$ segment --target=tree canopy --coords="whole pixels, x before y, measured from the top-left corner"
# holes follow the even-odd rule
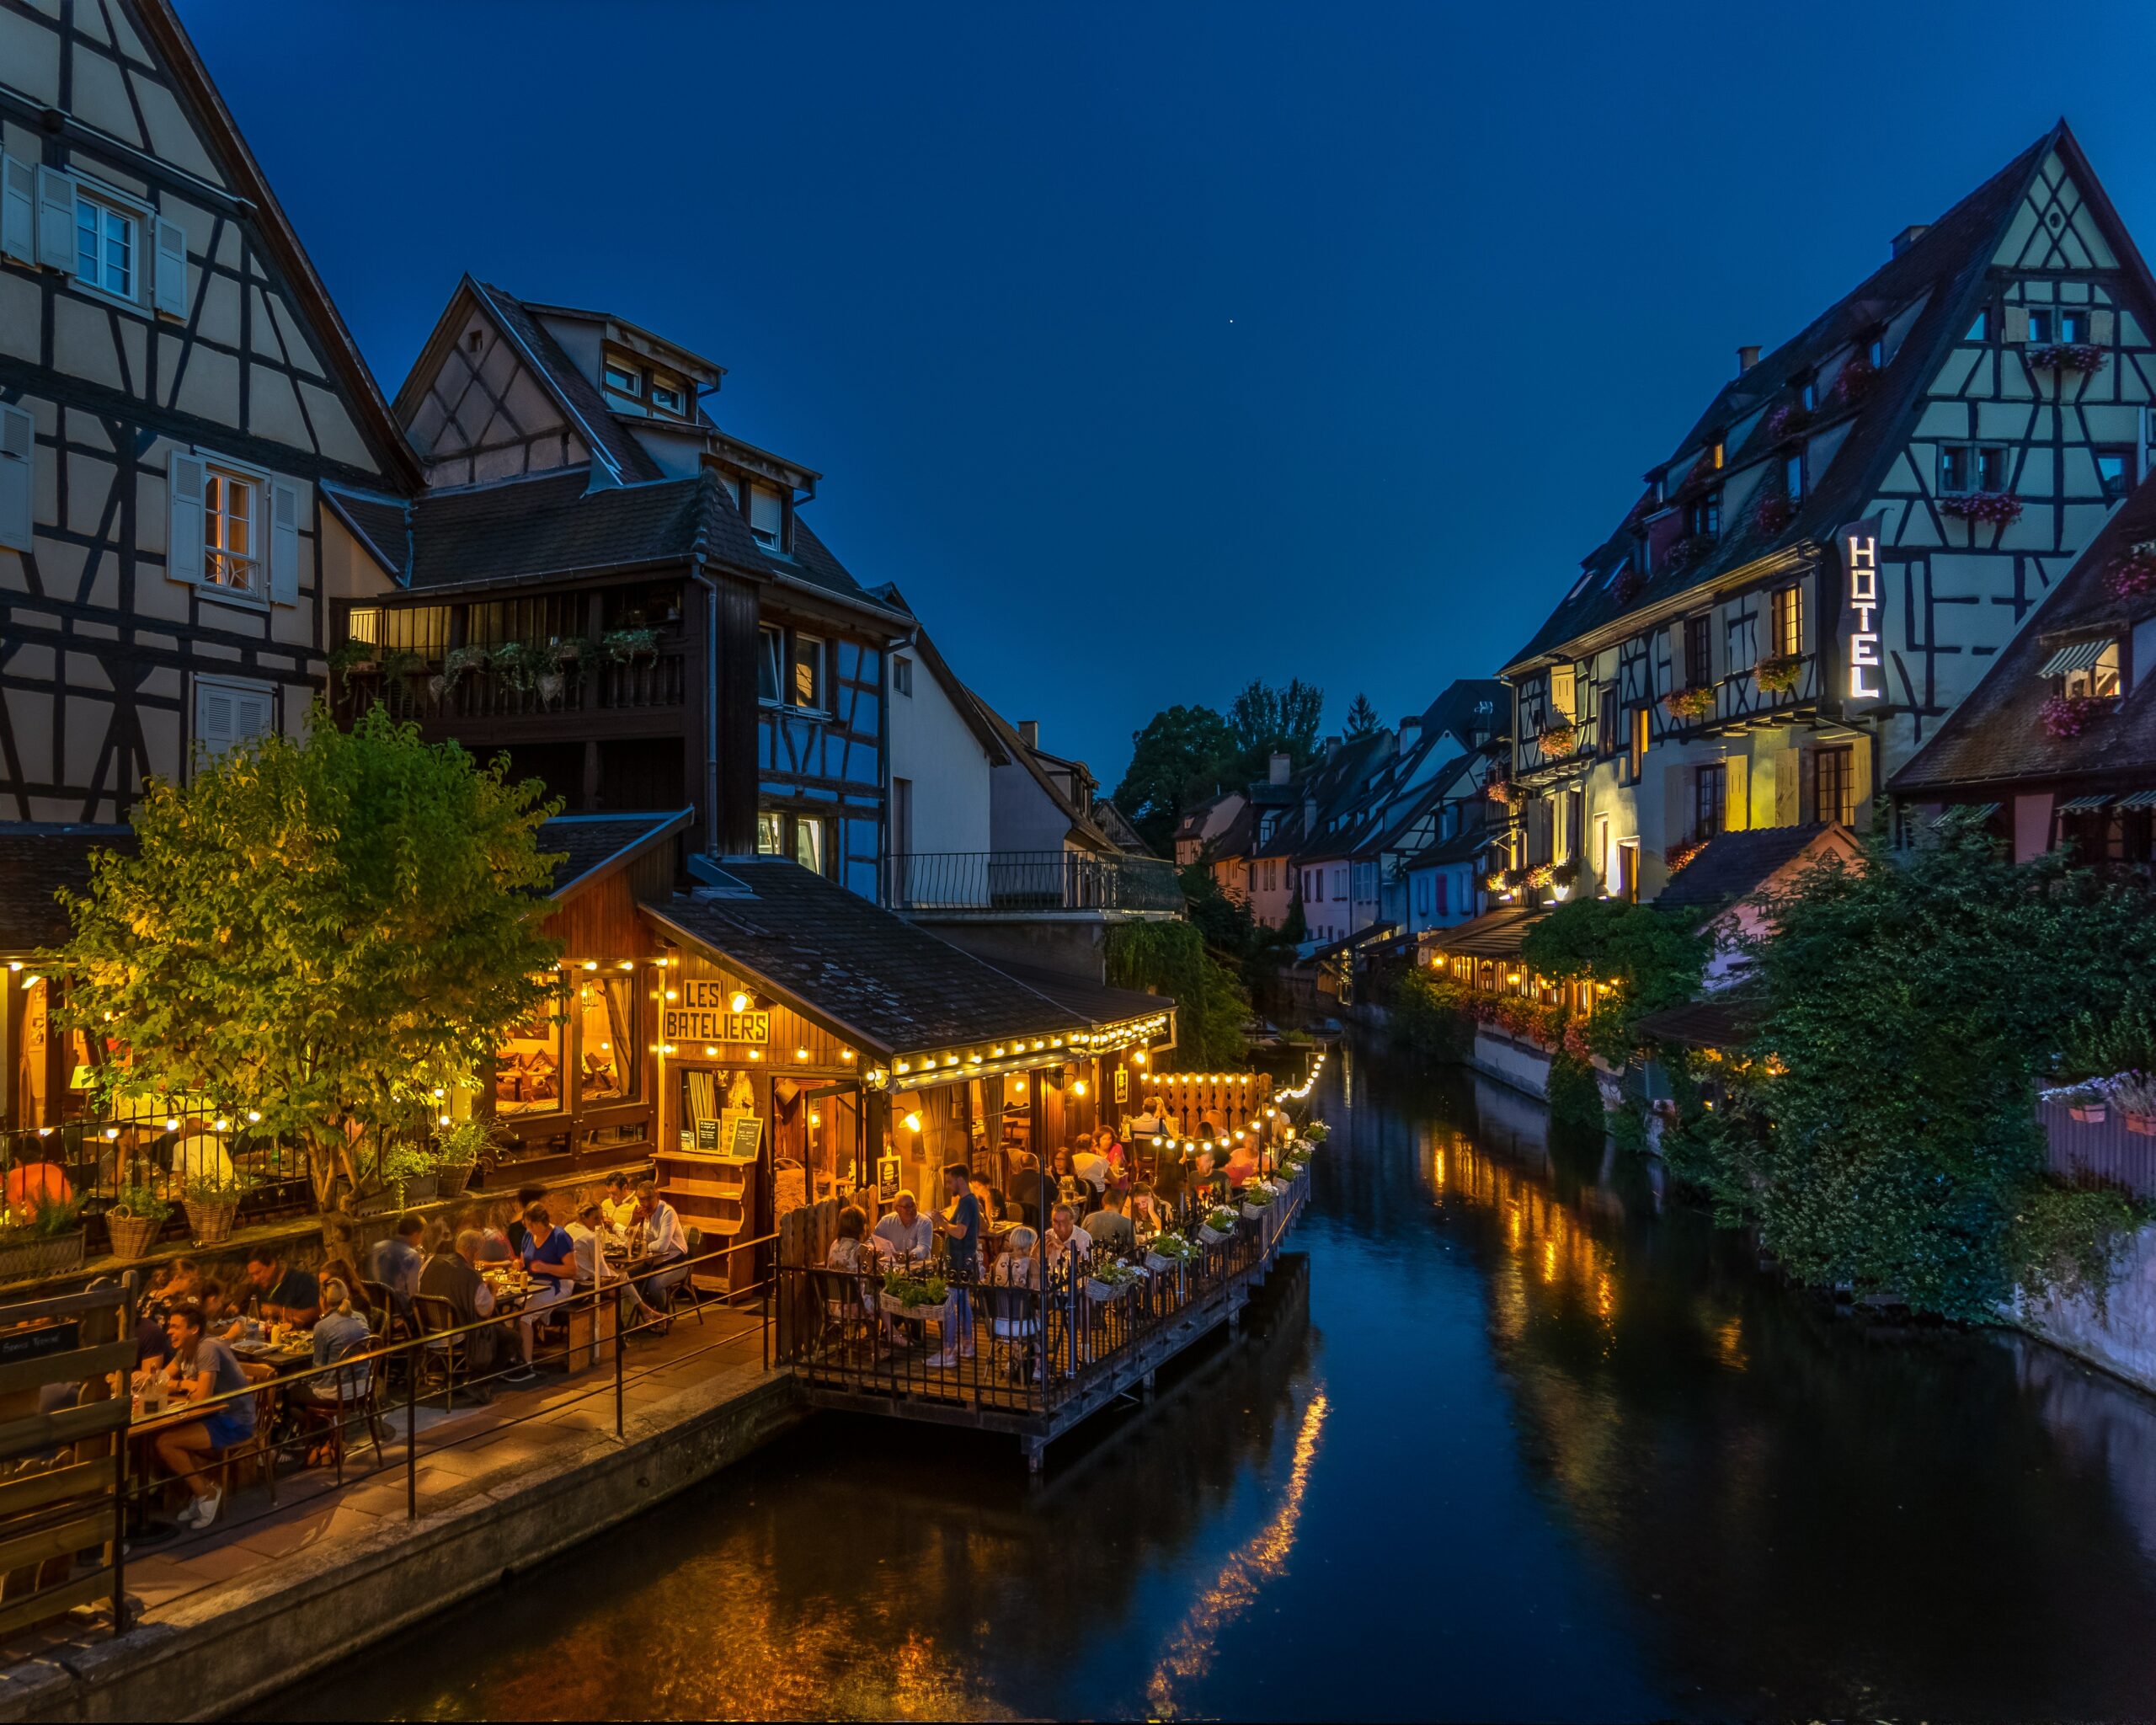
[[[547,1006],[558,946],[538,932],[556,858],[539,854],[536,832],[550,812],[539,782],[510,782],[504,760],[483,768],[454,743],[430,746],[376,708],[344,732],[318,707],[303,742],[273,734],[201,765],[185,786],[152,782],[133,816],[139,852],[100,854],[87,894],[67,895],[73,935],[47,962],[72,978],[70,1020],[127,1051],[108,1081],[120,1094],[206,1097],[222,1112],[259,1111],[260,1131],[301,1137],[324,1194],[334,1173],[358,1183],[349,1147],[358,1131],[398,1130],[432,1113],[436,1091],[473,1085],[505,1026]]]
[[[1264,777],[1271,755],[1277,752],[1289,754],[1294,770],[1300,771],[1315,751],[1323,705],[1323,690],[1294,677],[1278,689],[1254,678],[1235,698],[1227,717],[1243,780]]]
[[[1586,1027],[1588,1047],[1614,1064],[1621,1064],[1633,1050],[1636,1023],[1641,1015],[1689,1000],[1697,989],[1709,953],[1708,941],[1696,932],[1690,918],[1617,900],[1577,899],[1560,905],[1529,929],[1522,945],[1522,960],[1530,970],[1559,980],[1588,979],[1616,985],[1613,992],[1597,1006]]]
[[[2083,1023],[2115,1019],[2146,1007],[2156,955],[2156,927],[2144,889],[2106,881],[2053,855],[2015,866],[1980,833],[1950,833],[1913,852],[1893,852],[1876,836],[1856,864],[1817,867],[1772,906],[1774,932],[1756,944],[1753,985],[1763,1016],[1728,1108],[1712,1116],[1696,1110],[1668,1143],[1674,1167],[1711,1191],[1726,1217],[1757,1225],[1765,1247],[1804,1281],[1892,1296],[1954,1318],[1989,1318],[2017,1287],[2041,1288],[2062,1277],[2101,1279],[2114,1231],[2133,1215],[2123,1199],[2051,1183],[2034,1096]]]
[[[1113,797],[1150,847],[1163,856],[1171,852],[1173,830],[1184,811],[1211,796],[1226,780],[1234,749],[1228,725],[1217,712],[1207,707],[1178,705],[1158,713],[1134,736],[1131,762]]]
[[[1358,693],[1344,723],[1347,735],[1358,737],[1369,734],[1379,728],[1379,719],[1377,713],[1366,693]]]

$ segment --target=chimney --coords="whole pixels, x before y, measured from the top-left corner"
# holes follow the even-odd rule
[[[1738,375],[1742,376],[1757,365],[1760,353],[1760,346],[1757,344],[1739,345],[1737,350],[1738,361]]]
[[[1025,719],[1019,722],[1017,728],[1021,741],[1029,750],[1038,750],[1038,720],[1035,719]]]
[[[1911,224],[1897,234],[1891,242],[1891,257],[1898,258],[1929,230],[1929,224]]]
[[[1289,753],[1275,752],[1270,755],[1268,761],[1268,782],[1278,785],[1289,783],[1290,778],[1292,758]]]
[[[1405,717],[1399,722],[1397,746],[1401,752],[1405,752],[1418,740],[1422,721],[1419,713]]]

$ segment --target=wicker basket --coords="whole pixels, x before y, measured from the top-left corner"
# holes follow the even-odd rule
[[[1145,1260],[1148,1269],[1157,1275],[1171,1276],[1183,1268],[1184,1260],[1166,1257],[1149,1252]]]
[[[437,1194],[440,1199],[450,1200],[463,1196],[476,1167],[476,1162],[465,1162],[456,1164],[441,1164],[437,1170]]]
[[[1088,1276],[1086,1285],[1089,1297],[1096,1305],[1107,1305],[1119,1300],[1134,1292],[1139,1284],[1135,1283],[1112,1284]]]
[[[194,1244],[201,1247],[224,1243],[232,1233],[238,1209],[237,1201],[213,1204],[202,1204],[189,1200],[183,1204]]]
[[[105,1220],[113,1255],[122,1259],[140,1259],[152,1250],[164,1226],[164,1219],[124,1215],[108,1211]]]
[[[896,1295],[883,1291],[878,1293],[878,1300],[882,1310],[891,1316],[917,1322],[939,1322],[946,1320],[949,1304],[948,1300],[941,1304],[921,1304],[909,1306]]]
[[[0,1281],[11,1281],[64,1274],[79,1268],[84,1258],[84,1234],[78,1229],[69,1233],[51,1236],[21,1240],[0,1244]]]
[[[1209,1222],[1201,1224],[1198,1231],[1199,1236],[1205,1243],[1216,1247],[1228,1243],[1234,1238],[1233,1232],[1217,1231]]]

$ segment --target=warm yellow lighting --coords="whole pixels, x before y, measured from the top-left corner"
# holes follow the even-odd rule
[[[798,1062],[806,1062],[809,1057],[809,1052],[804,1046],[795,1049],[795,1058]]]
[[[178,1130],[180,1123],[177,1118],[168,1118],[165,1122],[164,1129],[168,1133]]]
[[[1086,1095],[1087,1091],[1087,1086],[1086,1081],[1081,1078],[1074,1081],[1072,1087],[1074,1094],[1080,1097]]]
[[[220,1133],[228,1131],[230,1124],[227,1119],[221,1118],[215,1122],[213,1130]]]
[[[904,1075],[910,1070],[910,1064],[905,1061],[896,1061],[894,1065],[894,1070],[898,1074]]]
[[[262,1117],[259,1111],[251,1110],[248,1113],[247,1118],[250,1123],[259,1123]]]
[[[598,967],[597,961],[594,960],[587,960],[583,963],[581,969],[588,972],[595,971]]]
[[[625,971],[633,970],[634,960],[623,960],[619,963],[618,968]]]
[[[857,1058],[857,1051],[851,1049],[846,1049],[841,1051],[841,1060],[847,1063],[852,1063]]]
[[[664,998],[669,1001],[673,1001],[678,1000],[678,991],[670,988],[664,991]]]
[[[760,1062],[763,1058],[761,1050],[752,1049],[750,1052],[749,1059],[753,1062]]]
[[[903,1123],[906,1130],[917,1134],[921,1129],[921,1122],[920,1114],[910,1112],[905,1115]]]
[[[717,1049],[714,1045],[707,1045],[705,1050],[707,1058],[716,1056]]]
[[[40,975],[32,974],[24,977],[22,986],[26,991],[38,986],[44,980]]]
[[[672,1055],[677,1052],[677,1045],[670,1044],[664,1044],[660,1052],[664,1055]]]
[[[1134,1051],[1132,1056],[1133,1063],[1139,1065],[1145,1065],[1147,1061],[1147,1055],[1145,1049],[1140,1049]]]
[[[737,1014],[749,1010],[750,996],[745,991],[736,990],[729,997],[729,1009]]]
[[[22,960],[8,961],[8,968],[11,972],[19,972],[24,968]]]
[[[451,1116],[445,1114],[439,1116],[439,1124],[443,1126],[450,1126],[452,1123]]]
[[[108,1140],[116,1139],[119,1135],[120,1129],[116,1127],[107,1127],[104,1131],[104,1135]]]
[[[822,1124],[820,1113],[812,1111],[809,1119],[809,1123],[812,1127],[819,1127]]]

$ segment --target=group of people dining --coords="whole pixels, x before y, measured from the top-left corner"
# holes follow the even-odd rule
[[[1262,1132],[1230,1131],[1209,1119],[1190,1149],[1183,1148],[1156,1097],[1121,1135],[1105,1126],[1055,1149],[1045,1170],[1031,1153],[1021,1152],[1010,1169],[1007,1192],[963,1162],[944,1167],[942,1206],[925,1212],[915,1191],[900,1189],[872,1228],[866,1210],[851,1204],[841,1210],[825,1268],[867,1278],[893,1270],[935,1270],[951,1287],[941,1349],[927,1363],[942,1369],[978,1354],[970,1287],[1040,1289],[1077,1275],[1097,1253],[1132,1261],[1163,1231],[1184,1229],[1270,1167],[1287,1137],[1283,1119],[1272,1145]],[[905,1346],[919,1327],[887,1316],[880,1322],[885,1343]],[[995,1319],[989,1332],[1001,1340],[1005,1326],[1025,1320]],[[1033,1369],[1021,1349],[1012,1374]]]
[[[242,1359],[236,1345],[279,1338],[306,1349],[305,1376],[283,1391],[284,1406],[296,1415],[323,1408],[334,1421],[362,1402],[373,1362],[328,1370],[420,1330],[416,1300],[440,1301],[456,1326],[483,1325],[462,1338],[468,1371],[517,1385],[535,1381],[534,1355],[550,1311],[580,1292],[615,1288],[628,1335],[664,1332],[670,1296],[689,1273],[687,1236],[677,1215],[649,1181],[614,1175],[602,1193],[557,1205],[542,1188],[524,1188],[515,1201],[480,1204],[452,1220],[405,1215],[368,1255],[368,1275],[342,1255],[310,1270],[271,1243],[255,1247],[238,1268],[210,1268],[193,1258],[173,1260],[138,1309],[134,1389],[184,1407],[222,1397],[195,1418],[154,1423],[147,1445],[166,1474],[185,1487],[189,1501],[175,1519],[183,1529],[210,1526],[223,1503],[216,1462],[259,1438],[257,1397],[237,1393],[277,1379],[277,1365]],[[496,1325],[497,1284],[515,1279],[522,1302]],[[334,1453],[326,1440],[307,1450],[310,1464]]]

